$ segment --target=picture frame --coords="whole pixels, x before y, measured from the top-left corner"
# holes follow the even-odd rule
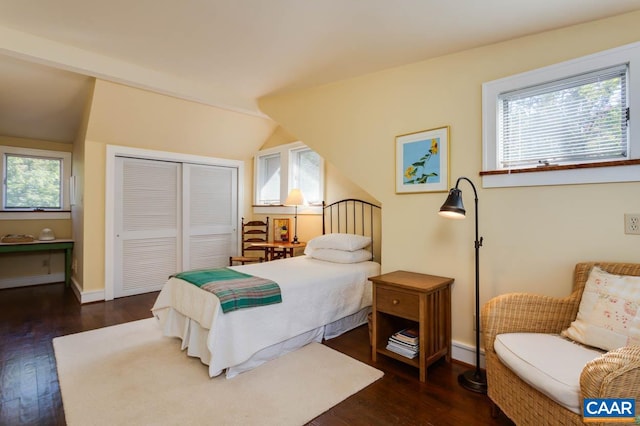
[[[434,192],[447,192],[450,185],[450,175],[449,171],[450,159],[450,129],[448,125],[443,127],[421,131],[400,135],[395,138],[396,148],[396,165],[395,169],[396,189],[396,194]]]
[[[290,219],[286,218],[281,219],[273,219],[273,242],[290,242]]]

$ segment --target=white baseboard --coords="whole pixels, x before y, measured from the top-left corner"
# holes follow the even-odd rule
[[[63,282],[65,278],[64,272],[57,273],[38,275],[19,277],[6,278],[0,279],[0,289],[4,289],[36,285]]]
[[[452,341],[452,359],[475,367],[476,363],[476,350],[475,346],[471,346],[467,344],[456,341]],[[484,350],[481,349],[480,354],[480,367],[485,369],[485,359]]]
[[[74,293],[78,301],[82,304],[103,301],[105,301],[105,290],[83,291],[80,286],[73,276],[71,282],[71,286]]]

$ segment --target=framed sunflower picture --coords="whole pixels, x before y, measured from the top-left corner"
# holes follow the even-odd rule
[[[449,126],[402,135],[396,137],[396,193],[445,192],[449,189],[449,169],[450,155]]]

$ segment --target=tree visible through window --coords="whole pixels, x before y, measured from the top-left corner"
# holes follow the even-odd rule
[[[0,176],[2,180],[0,187],[0,211],[17,213],[38,211],[61,212],[69,211],[71,207],[71,198],[69,188],[71,179],[72,157],[71,152],[63,151],[26,148],[22,147],[0,145]],[[27,215],[23,218],[30,219],[39,217]],[[3,215],[0,219],[14,217]]]
[[[581,162],[591,162],[601,160],[627,159],[627,65],[615,67],[499,95],[499,119],[500,167],[505,168]]]
[[[640,93],[639,86],[631,83],[640,81],[640,43],[634,43],[483,83],[482,88],[482,183],[484,188],[624,182],[636,182],[640,173],[640,138],[637,133],[640,123],[640,115],[631,112]]]
[[[15,155],[6,155],[6,186],[5,209],[62,209],[61,177],[62,171],[62,159],[41,158]]]

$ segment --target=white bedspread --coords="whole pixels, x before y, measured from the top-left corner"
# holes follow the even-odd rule
[[[182,280],[171,278],[162,289],[152,309],[155,316],[162,320],[173,309],[194,320],[208,330],[207,347],[211,354],[209,365],[209,375],[213,377],[227,368],[242,363],[260,350],[352,314],[372,304],[372,289],[368,277],[380,274],[380,264],[373,262],[364,262],[353,264],[344,264],[325,262],[305,256],[300,256],[270,262],[231,267],[245,273],[272,280],[280,285],[283,303],[238,310],[224,314],[220,308],[220,303],[214,295]]]

